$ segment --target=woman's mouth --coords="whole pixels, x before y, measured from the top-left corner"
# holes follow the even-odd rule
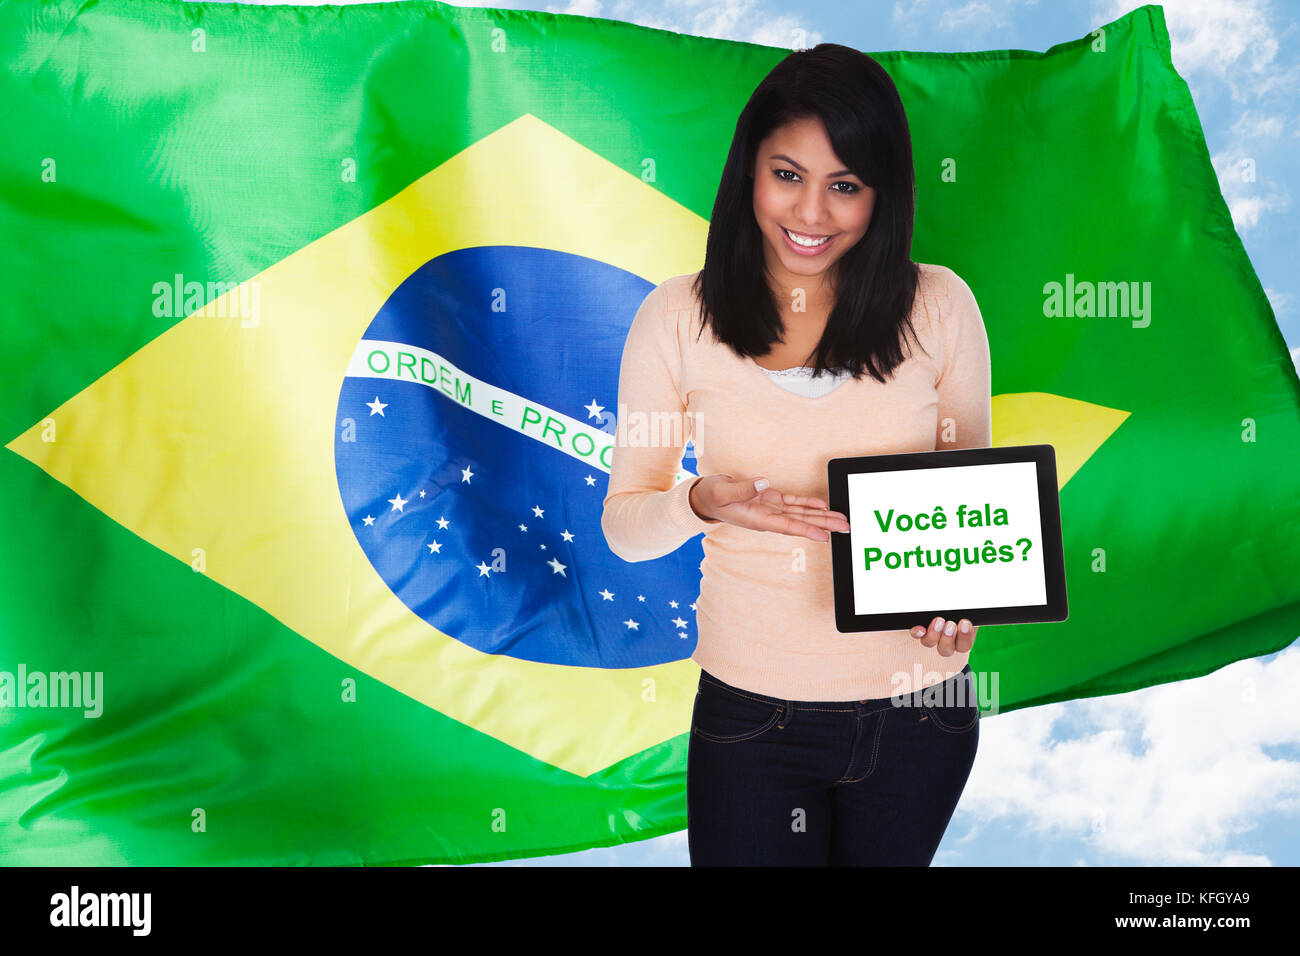
[[[835,236],[811,236],[801,233],[793,233],[785,227],[781,227],[784,236],[789,247],[800,255],[809,256],[818,255],[830,245]]]

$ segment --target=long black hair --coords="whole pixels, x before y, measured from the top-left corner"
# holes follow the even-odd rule
[[[764,355],[781,337],[783,323],[766,277],[762,235],[754,216],[750,170],[759,143],[775,129],[797,119],[820,117],[837,158],[877,194],[867,233],[831,267],[829,277],[836,299],[811,365],[816,374],[845,368],[858,378],[864,371],[882,383],[903,360],[902,341],[904,327],[916,335],[909,318],[919,282],[919,267],[910,259],[915,207],[915,182],[910,134],[902,103],[892,79],[875,60],[861,52],[839,44],[822,43],[782,59],[757,86],[740,115],[723,171],[709,226],[704,265],[693,286],[706,323],[717,338],[742,357]]]

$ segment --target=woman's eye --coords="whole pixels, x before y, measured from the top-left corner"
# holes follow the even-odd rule
[[[774,175],[782,182],[791,183],[799,180],[798,174],[794,171],[789,169],[782,168],[773,170]],[[834,191],[838,191],[845,195],[852,195],[860,191],[860,187],[855,184],[843,181],[834,184]],[[839,189],[842,185],[846,189]]]

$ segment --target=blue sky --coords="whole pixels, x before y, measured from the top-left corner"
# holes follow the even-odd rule
[[[1297,865],[1300,861],[1300,709],[1294,703],[1300,682],[1300,647],[1293,645],[1279,654],[1236,663],[1205,677],[1114,696],[1037,707],[983,720],[979,755],[958,808],[934,861],[935,865]],[[1294,0],[1170,0],[1163,4],[1176,67],[1190,87],[1233,220],[1276,313],[1293,359],[1300,362],[1300,226],[1292,193],[1300,188],[1300,6]],[[1084,35],[1141,4],[1100,0],[915,0],[906,3],[804,0],[575,0],[571,4],[521,3],[458,4],[532,9],[628,21],[670,30],[789,47],[800,29],[806,46],[831,40],[866,51],[1019,49],[1040,50]],[[489,865],[688,866],[685,831],[633,844]],[[1243,159],[1254,160],[1256,181],[1244,183],[1237,173]]]

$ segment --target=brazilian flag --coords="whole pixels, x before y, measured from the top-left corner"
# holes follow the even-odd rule
[[[0,156],[1,488],[8,515],[0,559],[0,854],[7,864],[403,864],[511,859],[639,840],[682,829],[700,539],[655,562],[627,564],[610,553],[600,532],[623,341],[638,304],[656,283],[701,267],[708,217],[737,115],[756,84],[789,51],[573,16],[408,2],[347,7],[258,7],[154,0],[0,2],[0,100],[7,140]],[[1229,219],[1187,87],[1174,71],[1161,8],[1148,6],[1047,52],[873,53],[896,80],[909,114],[919,184],[914,260],[949,265],[975,290],[990,334],[995,444],[1055,445],[1072,616],[1065,623],[982,628],[972,666],[999,673],[999,711],[1185,679],[1288,645],[1300,627],[1300,385],[1263,291]]]

